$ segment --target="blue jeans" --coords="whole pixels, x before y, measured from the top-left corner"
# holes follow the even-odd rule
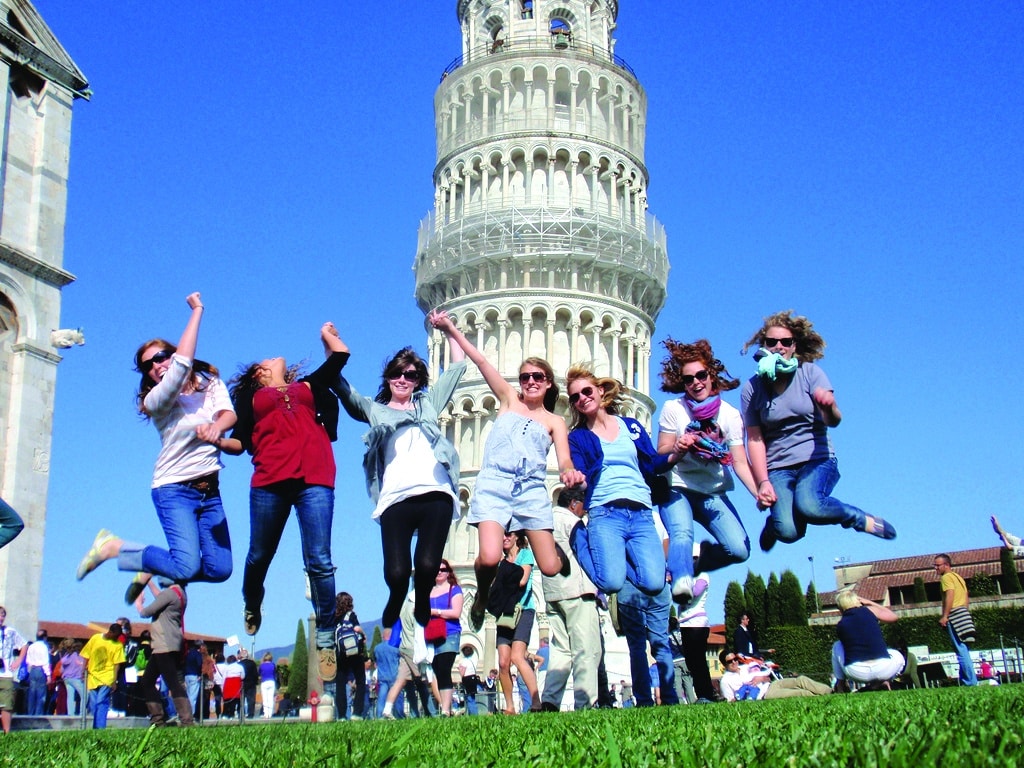
[[[820,461],[815,461],[792,467],[770,470],[768,478],[776,492],[777,500],[771,511],[770,519],[779,541],[790,543],[804,537],[808,524],[819,525],[836,524],[863,532],[866,527],[866,514],[860,509],[842,502],[829,496],[840,478],[837,461],[834,457]]]
[[[107,719],[107,715],[110,708],[112,691],[110,686],[101,686],[90,690],[88,696],[88,706],[93,715],[93,729],[102,729],[106,727]]]
[[[660,518],[669,535],[668,568],[674,580],[682,576],[692,577],[694,572],[692,551],[694,538],[693,525],[694,519],[711,533],[715,540],[711,547],[704,549],[701,560],[701,569],[705,572],[718,569],[731,564],[744,562],[748,559],[750,551],[747,533],[734,506],[725,494],[709,495],[681,488],[672,488],[668,503],[659,507]]]
[[[165,577],[173,581],[202,581],[216,583],[227,581],[232,572],[231,547],[227,521],[219,493],[208,494],[184,484],[172,483],[152,489],[151,495],[168,544],[168,549],[125,542],[118,556],[118,569],[128,571],[142,571]]]
[[[24,524],[22,520],[15,510],[2,499],[0,499],[0,548],[6,545],[18,535],[24,529]]]
[[[28,680],[27,715],[45,715],[45,707],[47,695],[47,685],[48,679],[43,667],[32,667],[29,671]]]
[[[476,699],[476,694],[470,695],[466,694],[465,699],[466,715],[474,716],[478,714],[478,707]]]
[[[65,678],[64,680],[67,690],[67,705],[68,713],[72,715],[72,709],[74,709],[73,715],[80,715],[87,705],[87,699],[84,680],[77,678]]]
[[[191,704],[192,712],[195,713],[201,685],[201,679],[199,675],[184,675],[184,681],[186,689],[186,694]]]
[[[661,700],[663,704],[679,704],[674,684],[675,672],[673,656],[669,645],[668,626],[671,604],[671,591],[669,585],[664,583],[662,589],[657,595],[651,596],[643,593],[627,583],[620,592],[618,598],[618,612],[620,625],[625,635],[629,652],[633,692],[638,706],[651,706],[655,703],[651,694],[652,684],[647,658],[648,642],[658,670]]]
[[[618,592],[627,580],[649,594],[658,594],[664,585],[666,565],[661,541],[653,522],[652,510],[645,508],[636,509],[615,504],[593,506],[589,511],[587,526],[577,525],[572,532],[571,545],[582,568],[598,588],[608,594]]]
[[[970,654],[969,647],[958,638],[951,623],[947,623],[947,629],[959,662],[959,679],[961,685],[970,686],[976,686],[978,683],[976,674]]]
[[[335,579],[331,556],[331,532],[334,509],[334,489],[323,486],[310,486],[298,480],[278,483],[270,486],[250,488],[250,544],[246,559],[242,591],[246,609],[259,613],[265,593],[264,583],[271,563],[275,555],[291,509],[295,507],[299,528],[304,565],[310,584],[311,597],[316,620],[316,648],[334,647]]]

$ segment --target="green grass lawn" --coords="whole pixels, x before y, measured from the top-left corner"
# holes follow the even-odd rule
[[[141,731],[17,732],[0,741],[0,766],[106,768],[165,768],[210,766],[266,768],[270,766],[502,766],[560,768],[579,766],[712,766],[912,766],[916,768],[978,766],[1016,766],[1024,764],[1024,685],[996,687],[956,688],[830,696],[811,699],[517,716],[319,724],[282,723]]]

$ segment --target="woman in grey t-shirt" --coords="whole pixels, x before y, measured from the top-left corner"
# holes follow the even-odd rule
[[[785,311],[766,317],[762,326],[744,345],[744,350],[757,346],[758,373],[745,384],[741,397],[743,421],[747,431],[747,450],[757,490],[758,506],[771,512],[760,537],[761,550],[769,551],[777,540],[790,543],[804,537],[808,524],[822,525],[837,524],[886,539],[895,539],[896,531],[888,522],[830,496],[840,476],[827,429],[838,425],[842,417],[827,376],[813,361],[823,357],[824,341],[807,318]]]

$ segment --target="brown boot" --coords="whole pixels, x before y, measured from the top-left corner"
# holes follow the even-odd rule
[[[151,725],[161,727],[166,725],[166,715],[162,705],[158,702],[146,702],[146,706],[148,711]]]
[[[177,714],[178,721],[181,726],[190,726],[195,725],[190,698],[186,697],[176,697],[172,698]]]

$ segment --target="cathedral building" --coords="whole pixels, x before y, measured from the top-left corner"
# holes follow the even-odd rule
[[[0,209],[0,496],[19,513],[26,527],[14,541],[0,551],[0,601],[15,625],[34,631],[37,622],[46,515],[52,423],[59,348],[83,341],[79,333],[60,332],[61,289],[75,279],[63,266],[64,237],[72,107],[76,99],[89,97],[87,80],[28,0],[0,0],[0,78],[7,83],[3,106]]]

